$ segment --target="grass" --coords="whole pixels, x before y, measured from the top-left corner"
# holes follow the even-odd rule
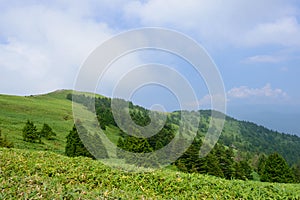
[[[6,136],[8,140],[14,143],[15,148],[22,149],[49,150],[60,154],[64,154],[66,139],[66,137],[74,124],[72,108],[72,102],[65,97],[73,91],[70,90],[59,90],[54,92],[42,95],[26,96],[22,96],[0,95],[0,129],[2,130],[2,134]],[[45,122],[50,125],[50,126],[57,135],[56,140],[43,140],[44,144],[32,143],[24,142],[22,136],[22,130],[25,124],[28,119],[34,122],[39,131]],[[117,141],[119,136],[116,129],[112,128],[108,128],[106,134],[110,136],[113,142]],[[82,105],[75,103],[78,108],[82,109],[85,113],[90,115],[91,113],[86,110]],[[86,93],[76,92],[79,94],[88,94]],[[102,96],[98,95],[96,96],[100,97]]]
[[[52,152],[9,149],[0,149],[0,199],[300,199],[300,184],[290,184],[264,183],[252,181],[227,180],[200,174],[189,174],[177,172],[168,169],[164,169],[145,173],[126,173],[119,170],[110,168],[97,161],[82,157],[70,158]]]
[[[234,180],[230,181],[210,176],[198,174],[187,174],[178,172],[171,166],[166,169],[141,173],[128,173],[108,167],[98,161],[80,157],[76,158],[70,158],[63,156],[65,147],[66,137],[73,125],[72,102],[66,99],[67,94],[73,91],[64,90],[42,95],[24,97],[16,96],[0,95],[0,128],[9,141],[12,141],[17,149],[10,149],[0,148],[0,199],[300,199],[300,184],[277,184]],[[48,123],[57,134],[56,139],[51,141],[43,140],[45,144],[31,143],[24,142],[22,136],[22,129],[27,119],[32,120],[40,130],[44,122]],[[119,136],[118,129],[110,125],[105,132],[110,141],[116,144]],[[81,113],[87,116],[91,114],[82,105],[76,105],[82,108]]]
[[[21,97],[23,96],[18,96],[0,95],[0,128],[5,136],[6,135],[8,140],[13,142],[16,148],[25,149],[47,150],[51,150],[58,153],[63,153],[66,140],[66,136],[71,128],[73,123],[72,108],[72,103],[66,99],[66,95],[72,91],[63,90],[44,95]],[[43,123],[48,123],[57,135],[56,139],[52,141],[43,140],[44,145],[24,142],[22,136],[22,130],[25,124],[28,119],[33,121],[39,130],[42,128]]]

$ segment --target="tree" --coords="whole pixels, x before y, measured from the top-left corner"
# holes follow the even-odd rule
[[[40,143],[41,143],[41,136],[33,122],[29,120],[28,119],[24,127],[23,128],[23,140],[29,142],[33,142],[33,143],[37,141]]]
[[[265,168],[265,166],[267,158],[265,155],[266,154],[261,154],[259,157],[258,161],[257,172],[260,176],[262,175]]]
[[[246,160],[242,160],[240,161],[235,163],[235,177],[236,179],[247,180],[252,179],[252,174],[251,176],[252,170],[252,169],[248,162]]]
[[[300,183],[300,159],[297,164],[295,164],[292,168],[293,174],[294,172],[295,181],[298,183]]]
[[[272,182],[287,183],[294,182],[294,177],[292,171],[289,167],[287,163],[283,157],[279,154],[275,152],[274,154],[269,155],[266,161],[264,169],[261,177],[261,181],[268,182]]]
[[[53,131],[52,129],[48,124],[44,123],[42,128],[41,133],[40,131],[41,137],[47,138],[45,139],[49,140],[54,139],[52,138],[56,136],[56,135]]]
[[[89,157],[95,159],[95,158],[86,148],[80,139],[75,123],[73,127],[70,131],[67,137],[67,143],[65,149],[65,154],[70,157],[82,156]],[[83,133],[88,131],[78,122],[77,125]]]
[[[14,147],[13,143],[8,141],[5,136],[3,137],[2,138],[2,133],[0,128],[0,147],[3,147],[10,148]]]

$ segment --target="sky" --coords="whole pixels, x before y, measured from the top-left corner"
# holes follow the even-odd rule
[[[0,0],[0,94],[27,95],[45,93],[59,89],[72,89],[80,68],[93,50],[112,37],[129,30],[147,27],[157,27],[177,31],[193,39],[205,49],[217,67],[223,80],[227,99],[227,114],[238,119],[252,121],[277,131],[300,135],[300,128],[298,124],[300,117],[300,81],[298,77],[300,73],[300,2],[296,0],[257,0],[247,1],[229,0],[225,1],[215,0],[168,0],[164,1],[156,0],[129,1],[125,0],[97,0],[75,1],[59,0],[47,1],[43,0],[13,1]],[[211,98],[203,77],[199,76],[187,62],[166,52],[149,50],[144,50],[123,57],[114,63],[98,86],[99,93],[109,96],[111,90],[121,76],[139,65],[149,63],[158,63],[171,66],[189,81],[197,95],[197,102],[201,108],[209,108]],[[135,91],[131,100],[148,108],[155,104],[162,104],[167,111],[178,110],[178,99],[169,91],[161,87],[150,85]]]

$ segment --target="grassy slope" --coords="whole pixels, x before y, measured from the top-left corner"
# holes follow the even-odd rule
[[[88,199],[115,197],[136,198],[150,197],[165,198],[193,198],[197,199],[202,198],[257,198],[299,197],[300,191],[299,185],[281,184],[271,184],[255,182],[229,181],[199,174],[186,174],[164,170],[143,174],[130,174],[108,168],[100,163],[86,158],[69,158],[49,152],[36,152],[31,150],[50,150],[63,155],[66,140],[65,138],[73,124],[72,110],[70,101],[66,99],[66,95],[72,91],[58,91],[45,95],[25,97],[0,95],[0,127],[9,140],[14,142],[16,148],[25,149],[31,149],[30,151],[13,149],[12,150],[0,149],[0,199],[13,198],[23,198],[58,199],[61,197],[70,197]],[[22,140],[22,129],[27,119],[33,120],[39,129],[44,122],[49,124],[57,134],[57,140],[49,141],[44,140],[44,145],[28,143]],[[116,134],[108,134],[113,142],[117,141]],[[118,131],[113,127],[108,127],[107,131],[112,133]]]
[[[40,151],[41,152],[34,151],[11,149],[0,149],[0,183],[1,187],[0,194],[0,199],[9,199],[13,198],[26,199],[113,199],[117,198],[128,199],[300,199],[300,185],[292,184],[280,184],[233,180],[230,181],[214,177],[198,174],[188,174],[166,170],[159,170],[154,172],[142,173],[127,173],[114,169],[109,168],[97,161],[82,157],[70,158],[50,152]]]
[[[8,140],[14,143],[15,148],[21,149],[50,150],[60,154],[64,154],[66,139],[66,137],[73,125],[72,102],[65,98],[72,90],[60,90],[48,94],[31,96],[24,97],[20,96],[0,95],[0,127],[3,135],[6,135]],[[43,123],[49,124],[57,135],[56,139],[48,141],[43,139],[44,144],[32,143],[24,142],[22,136],[22,130],[25,124],[28,119],[33,121],[39,130],[42,128]],[[110,134],[116,132],[117,130],[109,127],[107,132],[110,139],[115,142],[117,141],[116,134]],[[82,105],[76,104],[85,111],[87,110]]]
[[[19,96],[0,95],[0,128],[5,136],[6,135],[8,140],[14,142],[15,148],[26,149],[49,150],[59,153],[63,153],[67,134],[72,127],[73,122],[72,109],[72,103],[66,99],[66,95],[72,91],[63,90],[61,91],[57,91],[49,94],[43,95],[23,97]],[[26,123],[27,119],[32,120],[36,124],[39,131],[44,123],[48,123],[57,135],[56,140],[50,141],[43,140],[44,145],[27,143],[22,140],[22,129]]]

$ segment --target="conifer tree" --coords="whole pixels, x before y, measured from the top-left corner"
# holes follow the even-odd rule
[[[272,153],[274,154],[269,155],[266,161],[264,170],[261,177],[261,180],[265,182],[272,182],[287,183],[294,182],[294,177],[292,172],[287,163],[283,157],[277,153]]]
[[[261,154],[259,157],[257,169],[257,173],[260,175],[262,175],[264,170],[267,158],[265,155],[266,154]]]
[[[295,182],[300,183],[300,159],[292,168],[293,174],[294,172]]]
[[[72,129],[69,133],[67,137],[67,143],[65,149],[65,154],[70,157],[82,156],[89,157],[95,159],[95,158],[86,148],[80,139],[75,123]],[[77,126],[80,127],[81,131],[86,131],[78,121]]]
[[[34,142],[39,141],[40,144],[41,142],[41,136],[33,122],[29,120],[28,119],[24,127],[23,128],[23,140],[29,142]]]
[[[251,180],[252,178],[252,174],[251,176],[252,170],[252,169],[248,162],[246,160],[242,160],[240,161],[235,163],[235,171],[234,178],[244,180]]]
[[[52,138],[56,136],[56,135],[53,131],[52,129],[48,124],[44,123],[42,128],[41,133],[40,131],[41,137],[47,138],[45,139],[49,140],[54,139]]]

